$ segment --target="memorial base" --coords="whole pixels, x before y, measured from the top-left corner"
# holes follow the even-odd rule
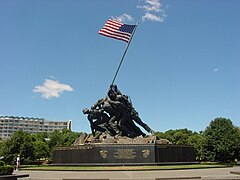
[[[195,160],[195,154],[193,146],[172,145],[152,144],[88,144],[75,146],[67,147],[59,147],[54,150],[53,155],[53,165],[147,165],[170,164],[180,164],[193,163]]]

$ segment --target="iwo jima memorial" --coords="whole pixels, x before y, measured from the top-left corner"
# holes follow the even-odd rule
[[[175,163],[191,163],[195,161],[195,154],[193,146],[175,145],[165,139],[159,139],[154,135],[154,131],[146,124],[142,121],[128,96],[122,93],[114,83],[137,26],[138,25],[131,25],[123,24],[115,20],[109,20],[99,32],[99,34],[127,42],[127,45],[112,82],[107,92],[106,97],[100,99],[89,109],[86,108],[82,110],[90,123],[92,134],[83,133],[70,147],[59,147],[54,149],[53,156],[53,164],[56,165],[151,165]],[[138,126],[148,132],[147,136]]]

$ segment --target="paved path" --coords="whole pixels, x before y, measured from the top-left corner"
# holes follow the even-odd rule
[[[84,180],[91,179],[122,180],[150,180],[173,179],[226,179],[224,180],[240,179],[240,175],[229,173],[232,171],[236,171],[240,172],[240,167],[235,167],[231,168],[219,168],[201,169],[179,170],[161,170],[155,171],[157,170],[151,171],[25,171],[25,170],[14,172],[16,174],[30,174],[29,178],[22,178],[19,180],[64,180],[73,179]]]

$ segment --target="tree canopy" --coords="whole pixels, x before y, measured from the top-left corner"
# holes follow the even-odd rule
[[[193,145],[195,149],[196,155],[196,160],[209,161],[215,161],[226,162],[233,161],[236,159],[240,159],[240,129],[232,124],[232,120],[225,118],[217,118],[210,122],[209,126],[204,131],[198,132],[192,132],[191,130],[185,129],[169,130],[165,132],[156,132],[156,134],[159,138],[166,139],[170,140],[173,144],[182,145]]]
[[[240,142],[240,137],[239,128],[235,127],[230,119],[222,118],[217,118],[212,121],[211,121],[209,125],[206,129],[203,134],[204,141],[203,144],[203,148],[204,150],[203,155],[207,160],[214,161],[219,161],[223,162],[232,161],[235,159],[239,158]]]
[[[35,158],[34,151],[34,147],[33,142],[31,136],[28,132],[21,131],[17,131],[12,135],[11,139],[7,140],[4,144],[2,149],[2,153],[4,157],[4,161],[8,163],[9,164],[15,164],[16,159],[19,154],[21,157],[21,161],[23,164],[27,164],[31,163],[34,159]]]
[[[236,159],[240,160],[240,129],[234,126],[231,120],[226,118],[216,118],[210,122],[204,131],[196,132],[186,129],[179,129],[173,130],[171,129],[165,132],[156,132],[155,134],[158,138],[163,139],[167,139],[174,144],[179,145],[190,145],[194,146],[196,154],[196,160],[207,161],[211,161],[226,162],[233,161]],[[39,161],[49,159],[47,160],[52,160],[53,148],[61,146],[71,146],[75,139],[80,136],[81,133],[73,132],[69,130],[65,129],[61,132],[57,131],[50,133],[44,133],[30,134],[26,132],[22,131],[18,131],[13,134],[11,138],[5,141],[0,141],[0,156],[3,156],[6,164],[15,164],[16,158],[19,154],[21,158],[21,164],[28,164]]]
[[[14,165],[16,161],[17,156],[20,155],[21,164],[31,164],[31,163],[39,161],[43,159],[47,159],[51,160],[53,151],[53,148],[57,146],[70,146],[74,141],[80,134],[66,129],[65,128],[62,132],[56,131],[55,131],[51,133],[42,133],[32,134],[32,135],[27,132],[22,131],[18,131],[13,134],[11,138],[2,143],[0,147],[0,155],[4,157],[4,161],[8,164],[10,164]]]

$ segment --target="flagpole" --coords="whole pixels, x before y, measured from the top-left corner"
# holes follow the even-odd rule
[[[133,31],[132,36],[131,36],[129,41],[126,47],[120,62],[117,69],[113,79],[111,85],[113,85],[115,81],[121,66],[123,62],[123,61],[128,49],[132,39],[135,33],[137,27],[139,23],[138,21],[136,24],[136,26]]]

